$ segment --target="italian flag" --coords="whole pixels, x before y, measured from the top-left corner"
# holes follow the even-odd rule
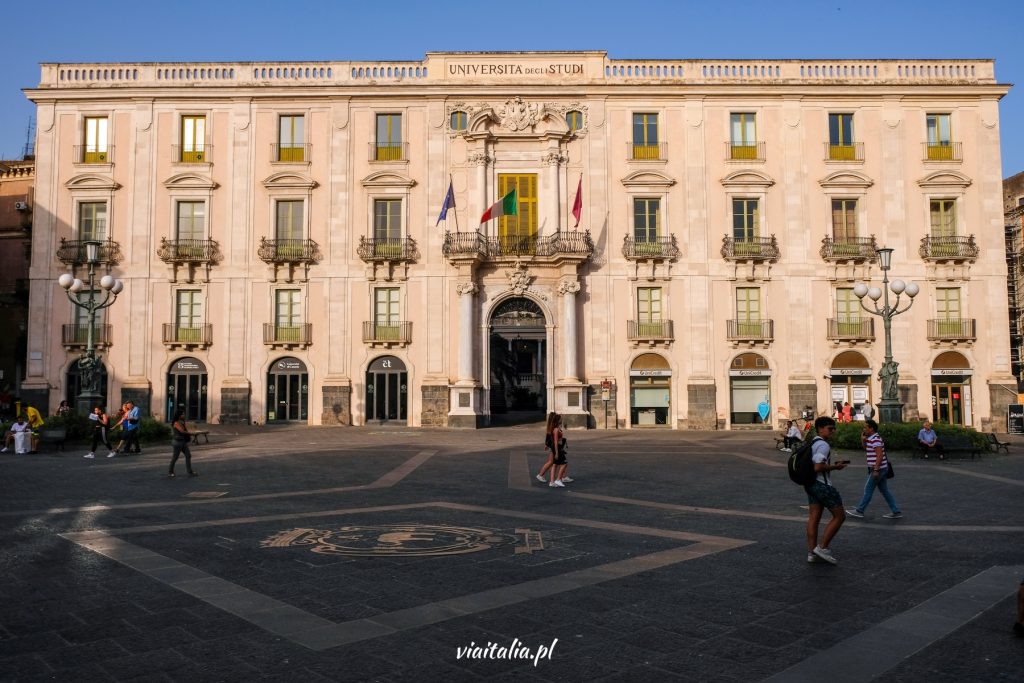
[[[514,189],[507,194],[485,211],[480,220],[481,224],[488,221],[501,216],[512,215],[517,215],[518,209],[516,190]]]

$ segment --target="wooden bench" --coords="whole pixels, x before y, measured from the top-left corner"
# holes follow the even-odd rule
[[[981,451],[973,442],[969,436],[951,435],[949,436],[940,436],[938,442],[942,445],[946,458],[951,458],[955,454],[961,454],[962,457],[969,454],[972,460],[976,457],[981,457]],[[923,456],[926,454],[924,449],[918,444],[914,451],[914,457]]]
[[[1008,455],[1008,449],[1011,444],[1012,443],[1000,441],[995,433],[987,433],[986,435],[990,452],[998,453],[1001,448]]]
[[[39,432],[39,449],[43,450],[46,445],[51,444],[57,449],[64,451],[64,446],[67,435],[67,431],[66,427],[58,427],[46,428],[44,425]]]
[[[192,436],[191,443],[198,445],[200,444],[199,440],[200,436],[204,438],[204,443],[209,444],[209,430],[189,430],[189,434]]]

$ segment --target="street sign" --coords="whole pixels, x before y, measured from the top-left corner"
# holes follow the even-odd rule
[[[1010,404],[1007,408],[1007,432],[1011,434],[1024,434],[1024,405],[1020,404]]]

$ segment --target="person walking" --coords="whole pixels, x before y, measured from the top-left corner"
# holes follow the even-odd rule
[[[806,560],[810,563],[822,560],[834,565],[837,561],[829,547],[831,542],[846,519],[845,511],[840,493],[832,484],[830,472],[845,469],[849,461],[842,461],[835,464],[831,464],[831,451],[829,441],[835,433],[836,423],[833,418],[823,416],[815,419],[815,428],[816,434],[811,445],[812,461],[814,465],[815,480],[812,484],[805,487],[809,505],[809,512],[806,530],[808,552]],[[832,516],[819,543],[818,534],[820,522],[824,509],[828,509]]]
[[[545,430],[545,447],[547,454],[547,460],[535,478],[542,483],[547,481],[545,474],[553,467],[554,453],[554,449],[552,431],[553,433],[554,420],[558,417],[556,412],[553,411],[548,414]]]
[[[842,410],[842,420],[844,423],[848,423],[852,422],[852,407],[848,401],[843,403]]]
[[[938,455],[940,460],[945,459],[945,453],[944,448],[938,439],[938,435],[932,428],[932,423],[926,420],[918,434],[919,447],[923,450],[923,457],[928,460],[930,452],[935,451]]]
[[[565,486],[562,477],[564,473],[567,462],[565,455],[565,441],[561,425],[561,416],[556,413],[551,421],[549,421],[548,432],[546,439],[546,444],[550,438],[552,452],[551,479],[549,483],[549,487],[554,487],[561,488]]]
[[[902,517],[902,512],[888,488],[887,475],[890,466],[885,452],[884,441],[878,433],[878,423],[872,419],[865,419],[862,435],[867,460],[868,474],[862,498],[855,508],[845,511],[850,517],[863,518],[865,510],[872,498],[876,488],[881,492],[889,507],[891,512],[882,516],[887,519],[897,519]]]
[[[124,431],[123,441],[124,445],[124,453],[129,454],[133,452],[132,447],[134,444],[136,454],[141,454],[141,447],[139,441],[139,431],[140,413],[139,408],[129,401],[124,404],[124,412],[118,424]]]
[[[172,444],[172,458],[169,465],[168,478],[175,478],[175,465],[181,453],[184,453],[187,472],[189,477],[195,477],[199,474],[193,470],[191,464],[191,453],[188,445],[192,437],[188,429],[184,417],[186,412],[182,409],[178,409],[173,416],[172,429],[173,433]]]
[[[109,418],[104,412],[102,407],[97,405],[93,409],[89,416],[89,419],[92,425],[92,441],[90,451],[83,457],[89,459],[95,458],[95,451],[98,443],[103,443],[110,453],[108,457],[113,455],[114,451],[107,437],[107,431],[109,424]]]

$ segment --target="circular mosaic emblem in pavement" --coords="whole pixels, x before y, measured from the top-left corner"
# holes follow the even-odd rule
[[[365,526],[353,525],[328,530],[303,528],[284,531],[262,541],[260,545],[265,548],[307,546],[315,553],[354,556],[430,556],[459,554],[477,552],[516,542],[516,537],[489,529],[436,525],[407,524]]]

